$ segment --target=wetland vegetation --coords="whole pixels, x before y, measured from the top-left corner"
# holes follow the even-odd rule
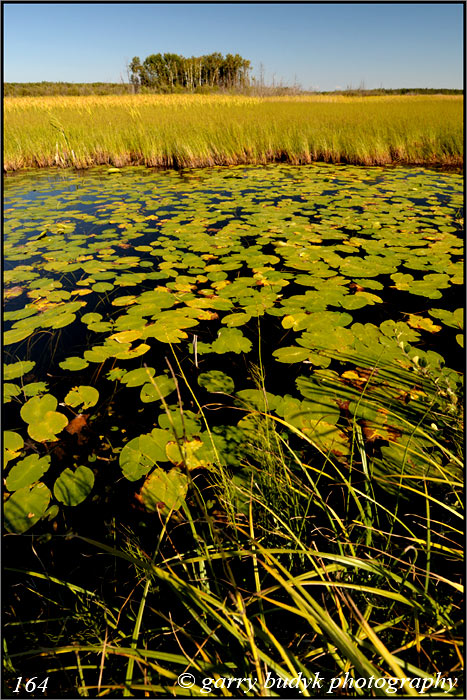
[[[16,173],[5,178],[4,442],[6,602],[4,646],[7,694],[12,695],[19,677],[49,678],[44,697],[202,696],[202,678],[242,677],[238,694],[291,697],[286,685],[296,678],[330,678],[457,679],[448,695],[462,697],[463,464],[462,460],[463,276],[463,182],[460,174],[422,168],[321,164],[258,164],[276,159],[302,163],[314,159],[378,162],[462,162],[459,99],[399,99],[346,101],[140,96],[133,98],[6,100],[6,168],[46,165],[107,166]],[[178,171],[114,167],[127,163],[178,165]],[[178,675],[188,671],[196,679],[192,689],[177,684]],[[181,165],[236,162],[236,166],[185,169]],[[323,695],[300,680],[297,690],[305,697]],[[268,674],[283,681],[283,690],[265,688]],[[392,695],[389,683],[367,694]],[[349,686],[337,692],[354,697],[362,692]],[[419,686],[406,686],[404,695],[416,695]],[[214,696],[236,694],[220,686]]]
[[[463,97],[456,95],[399,95],[360,97],[329,95],[283,97],[260,97],[186,94],[182,95],[141,95],[54,97],[7,97],[4,102],[5,170],[54,166],[84,168],[101,164],[116,166],[137,165],[172,167],[179,168],[281,162],[308,164],[314,161],[368,165],[401,164],[440,165],[461,168],[463,164]]]

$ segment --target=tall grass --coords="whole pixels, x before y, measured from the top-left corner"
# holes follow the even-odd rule
[[[368,165],[397,163],[434,164],[461,166],[463,162],[463,98],[459,96],[396,96],[350,97],[340,96],[270,97],[179,95],[123,95],[117,96],[44,97],[5,98],[5,135],[4,169],[8,171],[31,167],[109,164],[115,166],[142,164],[149,166],[192,167],[285,161],[296,164],[315,161],[342,162]]]
[[[46,571],[28,569],[19,573],[25,596],[33,591],[44,613],[33,620],[22,620],[22,646],[5,655],[9,677],[15,678],[26,665],[35,673],[46,672],[63,696],[104,696],[233,696],[325,696],[331,683],[339,696],[391,695],[404,681],[403,696],[417,695],[423,681],[427,690],[439,676],[459,679],[450,696],[463,697],[459,675],[462,664],[462,632],[460,620],[462,553],[459,547],[461,524],[461,485],[445,465],[459,463],[461,419],[453,418],[453,406],[436,383],[430,397],[437,400],[437,433],[446,419],[453,437],[442,445],[426,431],[434,416],[413,417],[401,403],[399,415],[413,437],[423,435],[425,467],[416,475],[391,474],[391,469],[376,471],[356,420],[346,430],[357,435],[347,465],[322,450],[314,438],[267,411],[266,392],[264,408],[246,408],[250,427],[246,437],[241,479],[226,478],[223,466],[214,464],[207,476],[202,469],[190,472],[191,494],[181,514],[165,516],[142,537],[114,526],[106,541],[79,536],[84,554],[112,576],[88,587]],[[353,680],[387,679],[380,687],[353,688]],[[313,679],[318,671],[324,680],[321,689],[306,687],[303,679]],[[180,674],[192,673],[194,685],[189,690],[176,681]],[[239,678],[240,686],[230,690],[222,685],[224,678]],[[294,692],[276,690],[279,678],[283,684],[295,682]],[[261,366],[255,373],[259,389],[266,390]],[[11,618],[6,626],[8,640],[17,621]],[[39,619],[46,628],[41,634],[34,626]],[[33,543],[38,557],[44,555],[39,543]],[[415,688],[403,679],[420,679]],[[179,380],[188,383],[179,365]],[[216,510],[206,504],[214,498]],[[395,480],[399,489],[391,497]]]

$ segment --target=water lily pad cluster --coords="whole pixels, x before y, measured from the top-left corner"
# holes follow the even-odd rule
[[[463,339],[462,182],[460,175],[417,169],[319,165],[216,168],[179,173],[131,168],[110,176],[104,167],[82,174],[72,172],[23,174],[5,180],[5,332],[4,400],[12,417],[5,439],[7,501],[5,507],[7,528],[19,533],[62,508],[80,504],[92,493],[95,481],[93,454],[83,454],[58,474],[52,449],[75,416],[87,413],[98,427],[104,415],[124,415],[118,406],[133,406],[134,424],[117,426],[118,440],[112,439],[112,456],[129,482],[142,483],[138,496],[147,509],[165,512],[180,508],[188,492],[188,472],[220,462],[234,468],[250,448],[257,414],[270,414],[290,432],[305,439],[313,453],[346,462],[353,449],[352,424],[358,421],[366,440],[381,446],[373,466],[376,471],[403,465],[416,476],[428,449],[422,438],[411,437],[393,409],[403,401],[410,418],[422,416],[428,401],[443,393],[452,402],[461,378],[449,365]],[[236,407],[235,421],[208,430],[192,400],[180,410],[182,376],[195,380],[191,388],[207,401]],[[267,391],[260,391],[251,381],[249,367],[260,362],[266,369]],[[396,387],[390,371],[400,376]]]

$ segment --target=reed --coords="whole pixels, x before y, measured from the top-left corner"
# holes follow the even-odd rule
[[[284,97],[268,97],[185,95],[120,95],[115,96],[43,97],[6,98],[4,114],[4,170],[9,171],[32,167],[73,166],[81,168],[102,164],[120,167],[134,164],[168,167],[197,167],[283,161],[298,164],[320,161],[362,164],[433,164],[461,167],[463,163],[463,96],[389,96],[351,97],[331,95]]]
[[[423,427],[434,416],[413,417],[395,402],[394,408],[414,439],[421,434],[426,443],[425,465],[417,476],[374,471],[355,422],[347,428],[357,434],[353,450],[345,467],[300,430],[260,408],[248,413],[252,426],[246,447],[243,479],[218,480],[217,499],[231,505],[215,515],[205,507],[205,493],[197,476],[192,481],[193,495],[177,518],[171,512],[144,536],[112,524],[106,540],[75,536],[73,543],[97,568],[98,579],[81,584],[65,573],[59,556],[46,572],[37,569],[9,570],[26,598],[35,595],[36,616],[20,622],[11,614],[6,625],[5,660],[10,688],[26,664],[35,673],[50,676],[50,684],[67,698],[77,689],[81,696],[96,697],[189,696],[282,697],[288,686],[305,697],[322,697],[334,690],[347,697],[390,696],[404,686],[404,696],[418,696],[421,686],[428,691],[442,675],[455,684],[448,697],[464,697],[461,684],[462,642],[460,620],[462,551],[459,547],[462,523],[461,485],[433,456],[439,444]],[[437,424],[452,423],[452,405],[439,386],[432,385],[432,399],[443,400],[436,414]],[[456,431],[442,449],[446,463],[459,461],[461,426],[456,417]],[[37,539],[32,549],[40,563],[50,543]],[[310,445],[323,455],[323,464],[303,458]],[[20,647],[9,642],[20,623],[23,635]],[[262,367],[254,371],[257,386],[265,389]],[[320,690],[308,684],[318,672],[322,680]],[[224,683],[230,678],[239,679],[239,686],[229,690]],[[396,482],[398,494],[388,501],[388,493]],[[295,441],[285,439],[284,429],[295,435]]]

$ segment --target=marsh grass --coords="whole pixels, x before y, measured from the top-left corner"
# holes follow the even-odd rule
[[[298,164],[320,161],[362,164],[433,164],[461,167],[463,163],[463,98],[459,96],[396,96],[364,97],[326,96],[300,97],[265,97],[185,95],[124,95],[120,96],[44,97],[6,98],[4,114],[4,170],[9,171],[30,167],[71,166],[83,168],[99,164],[121,166],[133,164],[180,168],[282,161]]]
[[[33,671],[50,675],[50,685],[64,697],[92,697],[203,696],[203,677],[219,682],[214,696],[290,696],[290,690],[266,687],[268,676],[289,683],[300,674],[309,680],[319,671],[328,686],[331,678],[434,679],[437,673],[460,680],[450,696],[461,697],[462,631],[459,623],[462,561],[461,540],[461,485],[445,465],[461,463],[461,419],[453,415],[453,398],[421,368],[418,380],[426,391],[431,385],[431,409],[422,417],[410,413],[403,403],[380,404],[407,424],[408,435],[424,437],[426,450],[417,456],[425,466],[416,474],[393,475],[390,468],[376,472],[358,420],[350,421],[346,431],[353,436],[352,449],[345,463],[319,445],[312,433],[305,433],[269,411],[262,361],[252,372],[258,389],[264,393],[264,406],[237,409],[249,419],[240,478],[233,478],[219,462],[206,469],[191,470],[184,456],[181,465],[190,476],[190,495],[182,511],[157,517],[143,534],[113,522],[102,540],[76,535],[69,541],[93,572],[93,584],[79,584],[63,575],[63,565],[19,571],[24,598],[35,597],[36,619],[7,622],[5,660],[9,678],[19,675],[26,662]],[[445,424],[451,437],[442,444],[425,427],[435,420],[440,429]],[[39,562],[54,538],[30,540]],[[406,381],[393,366],[379,368],[398,387]],[[177,685],[178,674],[192,672],[196,683],[190,690]],[[224,677],[242,678],[238,692],[221,686]],[[18,635],[20,623],[23,636],[21,650],[10,651],[10,638]],[[393,695],[390,685],[364,692],[363,696]],[[308,689],[301,680],[295,693],[322,697],[323,691]],[[196,396],[174,355],[178,378]],[[356,696],[363,692],[347,686],[341,695]],[[417,696],[417,689],[406,685],[404,695]],[[197,403],[206,424],[205,408]]]

